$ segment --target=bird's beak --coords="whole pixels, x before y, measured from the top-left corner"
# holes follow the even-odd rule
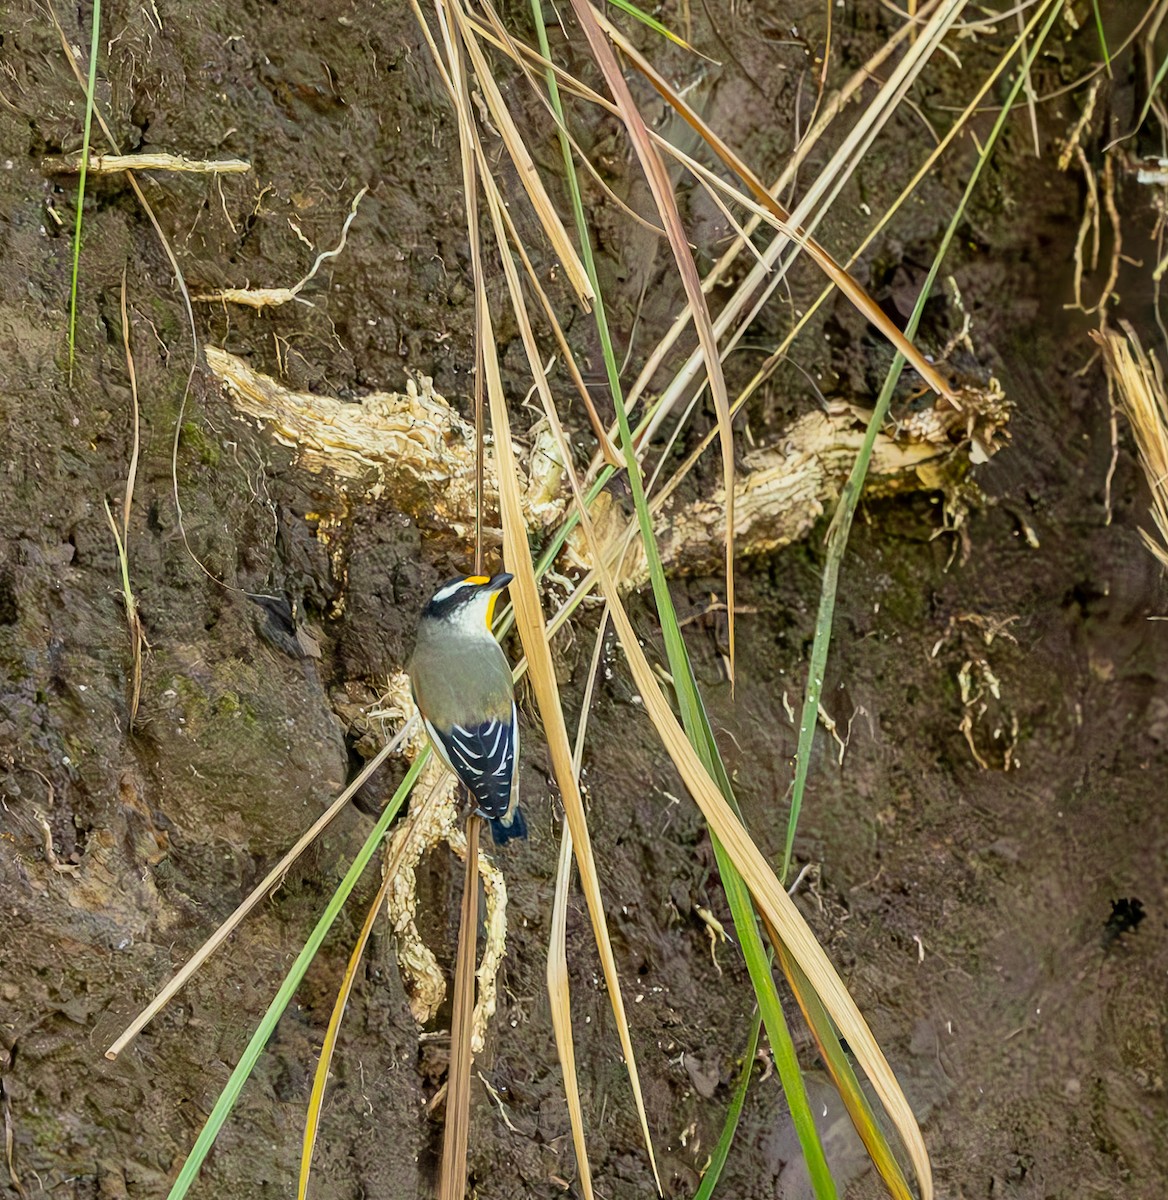
[[[512,574],[504,572],[496,575],[490,579],[488,587],[491,592],[501,592],[509,585],[513,578]]]

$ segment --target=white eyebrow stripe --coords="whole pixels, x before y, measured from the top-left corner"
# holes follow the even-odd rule
[[[439,590],[432,598],[432,602],[441,602],[451,597],[456,594],[463,588],[468,586],[464,580],[459,580]]]

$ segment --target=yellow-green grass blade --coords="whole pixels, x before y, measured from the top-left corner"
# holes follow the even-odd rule
[[[771,956],[767,953],[758,926],[757,916],[746,884],[717,835],[711,829],[711,837],[722,882],[775,1061],[790,1113],[817,1197],[835,1197],[837,1192],[811,1111],[791,1034],[778,995],[771,969]],[[682,648],[676,659],[669,660],[687,737],[733,812],[741,821],[741,814],[693,675],[678,625],[675,638]],[[687,725],[683,716],[688,708],[695,727]],[[671,619],[677,625],[675,612]]]
[[[922,1200],[932,1200],[931,1166],[919,1127],[887,1059],[827,955],[775,875],[774,869],[748,834],[698,754],[678,720],[647,657],[623,603],[618,585],[588,510],[558,414],[541,389],[547,421],[564,457],[565,472],[580,518],[580,524],[621,644],[646,713],[694,800],[744,878],[773,943],[781,940],[809,976],[830,1015],[843,1032],[905,1143],[920,1184]]]
[[[690,43],[653,17],[627,0],[612,0],[613,7],[619,9],[659,35],[688,51],[694,53],[699,53]]]
[[[869,1155],[888,1188],[893,1200],[911,1200],[912,1194],[902,1169],[880,1127],[848,1057],[844,1051],[837,1031],[805,974],[780,944],[777,952],[783,969],[814,1037],[827,1070]]]
[[[383,864],[383,878],[353,947],[335,1000],[315,1073],[306,1116],[296,1200],[306,1200],[312,1162],[329,1075],[344,1014],[368,942],[388,892],[399,874],[404,847],[399,845],[394,855]],[[421,820],[443,794],[442,785],[433,788],[420,806],[415,798],[410,820]]]
[[[833,622],[840,567],[877,435],[885,421],[894,391],[906,360],[898,351],[889,370],[870,419],[863,442],[832,519],[827,536],[828,551],[800,721],[795,775],[781,875],[785,879],[790,867],[796,829],[803,802]],[[915,336],[926,302],[986,162],[1025,83],[1026,75],[1062,8],[1054,6],[1033,45],[1026,49],[1017,76],[972,170],[965,189],[945,231],[905,329],[908,340]]]
[[[812,1114],[791,1033],[780,1003],[771,970],[771,962],[758,929],[757,918],[746,884],[717,836],[710,832],[724,889],[773,1054],[775,1063],[816,1196],[824,1200],[833,1200],[838,1194]],[[733,805],[732,795],[727,794],[727,801]]]
[[[588,228],[566,128],[566,121],[553,71],[546,71],[551,102],[556,112],[567,181],[585,266],[592,280],[595,297],[594,314],[618,420],[620,441],[640,526],[658,613],[688,738],[735,808],[729,781],[702,706],[656,544],[649,507],[635,449],[598,277]],[[788,1058],[781,1052],[791,1041],[746,885],[715,835],[713,839],[723,883],[761,1011],[778,1058],[784,1059],[781,1077],[817,1195],[825,1200],[836,1195],[793,1052]],[[532,6],[541,53],[550,59],[550,50],[538,0]]]
[[[179,1200],[186,1195],[281,1017],[347,899],[360,878],[427,762],[430,752],[428,748],[414,762],[384,810],[330,901],[259,1024],[222,1091],[168,1194],[167,1200]]]
[[[91,132],[95,102],[96,72],[101,20],[101,0],[94,0],[92,20],[91,41],[86,90],[86,98],[73,245],[68,332],[68,369],[71,380],[74,365],[80,256],[83,219],[83,211]]]

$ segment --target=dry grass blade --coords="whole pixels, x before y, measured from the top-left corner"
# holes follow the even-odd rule
[[[934,168],[935,164],[953,141],[964,132],[969,122],[979,110],[982,101],[1050,8],[1063,0],[1043,0],[1023,30],[994,66],[969,102],[897,196],[851,253],[844,264],[845,269],[850,269]],[[834,284],[828,283],[795,323],[793,327],[759,369],[731,406],[735,414],[773,374],[799,336],[834,290]],[[674,488],[680,476],[688,471],[713,438],[707,436],[674,477],[669,486]],[[1094,184],[1093,173],[1087,172],[1085,178],[1089,188]]]
[[[525,251],[522,247],[509,212],[504,211],[504,218],[511,236],[518,247],[523,263],[561,350],[562,355],[583,402],[605,459],[615,466],[619,464],[619,455],[613,446],[596,409],[553,308]],[[448,93],[457,110],[459,105],[450,73],[446,70],[432,35],[422,16],[416,0],[410,1],[423,36]],[[475,371],[476,422],[481,408],[481,371]],[[485,178],[489,172],[481,146],[476,139],[475,151],[480,170]],[[462,29],[476,31],[480,35],[484,32],[479,23],[470,17],[466,17]],[[500,48],[506,49],[506,43],[493,39]],[[476,351],[476,364],[482,358]],[[479,329],[479,322],[476,315],[475,328]]]
[[[120,308],[123,336],[123,343],[131,392],[133,425],[132,448],[123,500],[122,529],[123,541],[128,544],[128,532],[140,450],[140,414],[136,370],[131,345],[131,333],[127,303],[127,276],[128,268],[124,266],[121,284],[120,299]]]
[[[449,11],[455,19],[474,68],[476,78],[487,107],[541,224],[582,306],[589,312],[594,298],[592,286],[584,267],[545,189],[529,152],[505,102],[476,38],[466,27],[467,16],[458,0],[450,0]]]
[[[717,415],[723,467],[723,484],[726,500],[726,595],[729,653],[728,672],[733,686],[735,655],[734,522],[734,462],[733,429],[727,393],[717,342],[699,274],[690,251],[671,184],[662,159],[651,139],[612,50],[601,29],[590,0],[572,0],[573,9],[618,106],[651,189],[671,246],[694,318]]]
[[[467,847],[454,985],[451,1030],[451,1056],[447,1083],[446,1118],[444,1126],[439,1191],[440,1200],[463,1200],[466,1190],[469,1125],[469,1095],[472,1061],[471,1051],[478,911],[478,848],[481,820],[472,812],[467,820],[466,833]]]
[[[856,93],[872,79],[914,28],[913,23],[903,23],[881,48],[834,93],[824,103],[818,116],[792,154],[770,190],[772,196],[778,196],[791,184],[806,158],[816,146],[823,134]],[[690,321],[691,314],[687,305],[679,314],[665,336],[649,356],[640,374],[625,399],[631,410]],[[743,237],[733,241],[703,282],[703,288],[707,293],[724,277],[745,246],[745,241],[758,227],[759,219],[753,216],[744,227]],[[932,0],[921,9],[922,14],[936,7],[939,0]]]
[[[374,756],[321,816],[298,840],[261,882],[176,974],[105,1052],[106,1059],[114,1060],[136,1035],[160,1012],[212,954],[217,950],[252,909],[267,897],[302,853],[339,814],[358,790],[376,771],[390,754],[398,748],[412,730],[414,722],[410,722]]]
[[[725,165],[741,179],[759,204],[768,210],[783,227],[787,237],[801,245],[834,284],[906,359],[936,394],[955,401],[951,388],[934,366],[904,335],[854,278],[811,236],[792,220],[791,215],[777,202],[751,169],[712,129],[656,70],[611,24],[606,22],[607,31],[659,93],[703,139]],[[574,0],[575,4],[584,5],[587,0]]]
[[[479,819],[472,814],[467,819],[467,848],[454,986],[450,1060],[439,1184],[440,1200],[462,1200],[466,1189],[473,1023],[475,950],[477,935],[478,863]],[[470,112],[468,85],[461,50],[460,36],[451,23],[458,24],[461,16],[457,1],[437,0],[436,12],[446,48],[445,66],[433,46],[434,58],[451,97],[458,125],[460,154],[472,276],[478,283],[475,292],[475,412],[476,416],[475,511],[475,571],[482,572],[482,520],[484,485],[483,359],[488,355],[484,331],[486,299],[481,283],[483,271],[479,233],[478,181],[475,164],[476,130]],[[429,31],[415,3],[415,15],[429,37]]]
[[[725,846],[746,881],[772,936],[784,942],[806,973],[841,1032],[863,1066],[906,1145],[917,1173],[925,1200],[932,1196],[931,1173],[924,1143],[912,1111],[884,1055],[842,981],[796,907],[779,884],[771,868],[718,791],[681,729],[639,644],[622,606],[613,580],[602,570],[602,587],[613,608],[614,621],[650,718],[699,808]]]
[[[566,952],[566,932],[567,904],[572,868],[573,844],[569,825],[565,822],[562,832],[550,931],[546,975],[552,1022],[562,1072],[581,1189],[586,1200],[593,1200],[593,1186],[585,1136],[578,1078],[576,1069],[571,1018],[570,991]]]
[[[131,642],[132,656],[128,726],[133,730],[141,698],[143,649],[148,646],[141,620],[137,600],[130,583],[128,555],[129,547],[129,526],[140,451],[140,412],[136,372],[131,346],[130,328],[126,296],[128,268],[124,268],[121,282],[120,305],[124,348],[131,393],[132,415],[132,448],[123,498],[121,527],[120,531],[107,502],[105,506],[107,517],[117,549],[122,587],[122,595]]]
[[[122,534],[119,530],[108,501],[103,499],[107,520],[115,541],[122,584],[122,598],[130,636],[132,653],[130,694],[128,707],[129,729],[133,729],[141,697],[142,667],[142,651],[146,641],[138,609],[137,600],[130,585],[127,550]]]
[[[926,6],[933,12],[921,38],[909,48],[848,132],[821,172],[812,180],[791,214],[791,224],[812,234],[855,169],[942,38],[955,21],[965,0],[945,0]],[[802,249],[802,243],[781,232],[762,250],[766,269],[754,266],[722,306],[714,325],[719,337],[726,338],[723,348],[724,356],[738,343],[776,288],[780,285]],[[652,420],[639,435],[639,442],[650,437],[698,378],[702,355],[695,349],[659,395]],[[780,262],[783,251],[794,243],[784,262]],[[648,382],[643,372],[636,388]],[[613,29],[614,38],[621,36]]]
[[[923,1200],[930,1200],[933,1194],[930,1162],[918,1124],[887,1060],[834,967],[756,845],[732,811],[679,724],[644,653],[622,603],[616,582],[603,554],[603,544],[591,521],[571,458],[565,460],[582,530],[592,551],[614,624],[646,709],[661,740],[696,803],[744,879],[773,941],[782,942],[806,975],[869,1078],[906,1147],[918,1179]],[[544,409],[559,444],[566,448],[566,438],[553,406]]]
[[[528,665],[567,814],[582,883],[646,1147],[657,1186],[661,1187],[621,990],[607,926],[582,801],[568,749],[567,734],[534,575],[516,476],[512,470],[499,470],[500,508],[503,518],[505,562],[516,577],[509,589],[517,625],[527,656]],[[508,244],[508,227],[502,216],[504,205],[492,175],[483,169],[482,178],[506,280],[533,376],[546,404],[551,404],[550,393],[523,299],[520,282]],[[482,270],[474,275],[477,297],[476,312],[481,325],[477,338],[486,351],[483,373],[487,382],[496,444],[496,464],[512,464],[515,460]],[[485,156],[475,135],[475,152],[481,164]],[[444,74],[445,83],[456,97],[451,78]]]
[[[527,656],[529,676],[537,699],[555,775],[560,788],[603,971],[650,1161],[659,1193],[661,1187],[613,951],[605,919],[597,872],[580,791],[576,780],[554,666],[546,638],[542,611],[520,504],[518,484],[514,471],[503,467],[515,461],[509,419],[496,355],[489,351],[485,364],[493,431],[496,439],[505,564],[515,577],[509,589],[518,629]],[[516,289],[519,283],[508,253],[502,258]],[[491,334],[490,315],[484,308],[484,331]],[[494,347],[493,336],[484,336],[484,346]],[[536,377],[547,390],[541,370]],[[493,206],[496,201],[488,187],[487,195]],[[525,338],[531,334],[529,325],[525,327]]]
[[[1164,568],[1168,571],[1168,394],[1165,389],[1164,371],[1154,353],[1144,351],[1134,329],[1126,322],[1122,322],[1124,333],[1091,331],[1102,350],[1110,382],[1118,393],[1135,435],[1140,461],[1152,494],[1151,513],[1160,535],[1159,542],[1145,530],[1140,530],[1150,550]]]
[[[572,872],[573,846],[569,824],[563,825],[549,940],[546,977],[555,1039],[564,1079],[564,1088],[582,1192],[586,1200],[592,1200],[594,1193],[585,1136],[578,1078],[575,1065],[574,1042],[571,1020],[570,991],[566,949],[567,904]],[[595,641],[593,655],[582,704],[572,768],[578,781],[594,684],[598,675],[608,622],[607,610],[602,617]]]
[[[522,70],[529,85],[535,85],[536,72],[550,72],[562,83],[565,90],[607,110],[615,112],[615,106],[533,48],[515,40],[510,36],[492,5],[484,1],[483,7],[490,25],[469,14],[466,25],[476,36],[504,53]],[[568,139],[578,164],[590,177],[612,205],[639,226],[655,236],[665,236],[664,230],[643,216],[619,195],[560,121],[546,95],[536,86],[532,86],[532,95],[546,110],[557,127],[557,132]]]
[[[596,409],[594,402],[577,364],[576,359],[537,272],[522,242],[510,212],[505,207],[500,210],[509,237],[519,256],[530,284],[537,297],[561,353],[561,358],[584,405],[603,458],[611,465],[618,468],[623,465],[623,460],[613,443]],[[476,142],[476,155],[480,170],[487,174],[487,166],[480,142]]]

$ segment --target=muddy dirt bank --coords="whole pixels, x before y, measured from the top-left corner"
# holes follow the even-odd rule
[[[79,149],[82,102],[51,21],[31,3],[10,9],[0,44],[0,416],[0,899],[0,1060],[13,1167],[30,1197],[162,1197],[262,1012],[370,825],[356,805],[117,1064],[101,1057],[111,1039],[265,873],[360,765],[356,734],[336,715],[349,685],[373,689],[408,657],[415,612],[435,583],[463,567],[467,548],[383,504],[329,511],[330,495],[257,427],[240,422],[201,367],[184,402],[191,345],[167,258],[124,178],[90,182],[75,367],[69,382],[64,337],[75,182],[42,172],[42,158]],[[1145,484],[1123,433],[1108,524],[1104,492],[1113,445],[1105,385],[1082,317],[1065,311],[1084,185],[1056,168],[1054,145],[1082,110],[1078,91],[1039,106],[1041,159],[1023,114],[1010,127],[948,266],[957,287],[932,305],[923,338],[935,352],[969,313],[978,368],[995,374],[1013,405],[1011,445],[975,474],[983,494],[954,534],[929,496],[865,506],[846,561],[824,707],[849,737],[846,756],[822,730],[797,852],[813,868],[799,898],[919,1109],[942,1196],[1031,1198],[1165,1193],[1165,1135],[1168,663],[1164,583],[1138,532],[1149,524]],[[297,302],[266,312],[200,305],[197,333],[301,390],[356,397],[421,373],[467,414],[472,315],[455,127],[409,9],[355,2],[104,7],[100,92],[121,150],[246,158],[249,175],[145,177],[143,185],[192,288],[293,284],[336,239],[356,192],[369,185],[345,248]],[[667,1195],[691,1196],[721,1126],[752,1013],[748,978],[732,945],[713,956],[698,906],[728,920],[707,833],[652,735],[616,652],[597,696],[586,776],[606,900]],[[522,775],[532,837],[506,854],[511,924],[498,1013],[480,1068],[506,1108],[475,1092],[470,1167],[476,1197],[560,1196],[576,1174],[543,982],[559,815],[538,730],[528,723]],[[389,935],[378,933],[349,1006],[321,1134],[316,1197],[431,1195],[442,1125],[426,1108],[444,1074],[442,1040],[423,1040],[411,1018]],[[749,824],[768,852],[781,852],[795,731],[823,559],[821,525],[806,542],[741,568],[738,689],[730,696],[714,618],[688,626],[700,679]],[[656,59],[692,82],[706,116],[771,179],[815,100],[807,50],[826,44],[823,4],[770,1],[694,18],[694,42],[722,65],[704,66],[650,41]],[[331,934],[192,1194],[251,1197],[291,1195],[312,1068],[371,880]],[[611,1198],[652,1194],[582,905],[568,921],[578,1053],[598,1191]],[[940,57],[823,228],[829,245],[846,251],[902,186],[1001,41],[960,42],[962,69]],[[749,437],[765,444],[827,391],[870,404],[891,352],[840,302],[748,412]],[[631,342],[630,377],[671,320],[681,297],[664,247],[597,193],[593,198],[613,322]],[[861,276],[889,311],[905,317],[972,161],[965,144],[864,258]],[[780,1087],[760,1062],[723,1188],[735,1198],[801,1195]],[[130,729],[131,658],[116,551],[102,501],[120,506],[133,440],[119,298],[124,268],[143,427],[127,557],[148,643],[138,718]],[[1146,190],[1121,182],[1126,242],[1119,312],[1160,345],[1146,284],[1154,218]],[[435,855],[420,880],[423,936],[452,960],[462,867]],[[821,285],[808,268],[730,360],[730,386],[742,385]],[[852,72],[895,28],[882,6],[835,8],[832,78]],[[1086,152],[1131,126],[1144,98],[1132,52],[1119,56]],[[610,123],[594,120],[580,136],[613,188],[644,210],[647,196]],[[1088,28],[1062,33],[1034,77],[1043,96],[1079,78],[1099,52]],[[558,650],[570,718],[579,702],[596,625],[591,615]],[[728,228],[704,196],[686,193],[687,227],[707,268]],[[523,412],[519,341],[500,301],[499,330],[517,414]],[[678,605],[698,614],[720,582],[679,580]],[[88,46],[89,8],[60,12],[70,42]],[[1117,47],[1141,5],[1113,5],[1106,18]],[[365,809],[389,795],[398,767],[363,797]],[[591,324],[578,315],[568,335],[591,353]],[[343,556],[316,536],[327,520],[341,532]],[[651,610],[637,603],[635,618],[654,649]],[[844,1137],[830,1139],[841,1164],[856,1161]],[[861,1173],[848,1195],[880,1194]],[[714,486],[713,465],[688,494]]]

